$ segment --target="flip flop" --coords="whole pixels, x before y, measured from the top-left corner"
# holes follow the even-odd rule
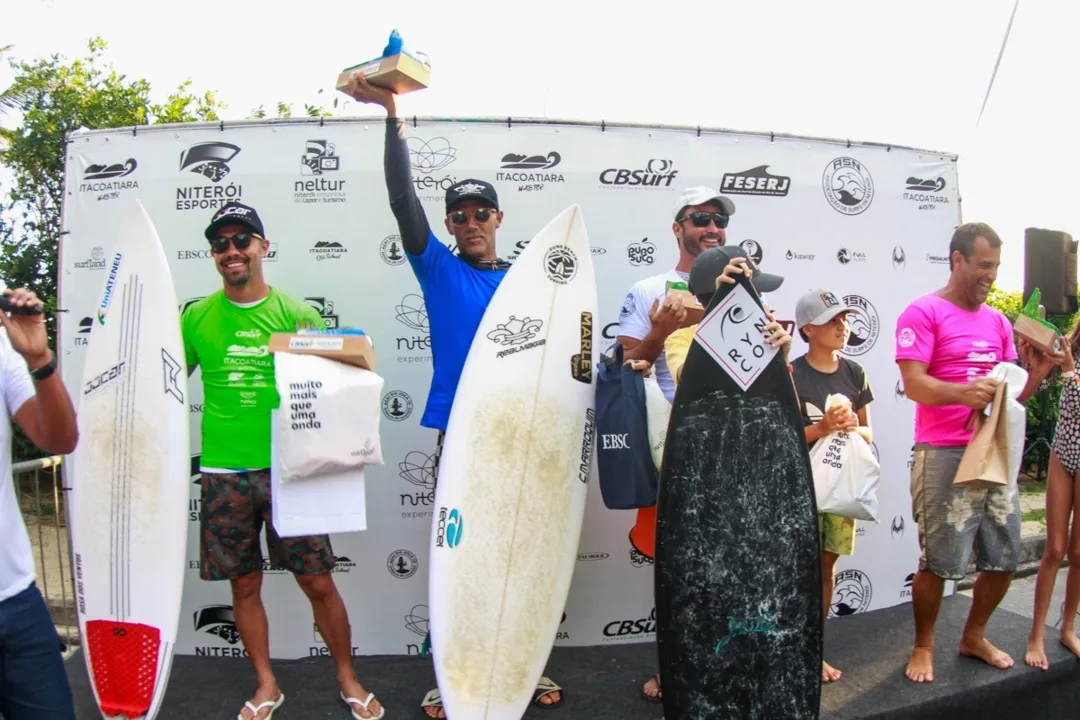
[[[271,710],[263,720],[271,720],[274,713],[283,703],[285,699],[284,693],[282,693],[276,701],[265,701],[256,707],[249,701],[245,702],[245,707],[252,712],[252,717],[259,720],[258,716],[260,711],[270,706]],[[245,720],[241,712],[237,716],[237,720]]]
[[[428,692],[425,696],[421,704],[421,709],[423,716],[429,720],[433,720],[431,718],[423,709],[429,707],[444,709],[441,700],[441,694],[437,688]]]
[[[341,698],[349,708],[352,716],[356,720],[379,720],[385,716],[386,708],[382,706],[378,715],[371,715],[366,718],[358,714],[351,704],[355,703],[359,704],[364,711],[369,712],[368,707],[375,697],[374,692],[369,692],[366,700],[362,701],[356,698],[346,697],[342,691],[339,694]]]
[[[557,684],[547,677],[541,677],[536,687],[532,702],[533,705],[541,709],[547,710],[554,709],[563,705],[565,698],[565,691]],[[551,703],[542,703],[539,698],[556,691],[560,692],[560,698],[557,702]]]

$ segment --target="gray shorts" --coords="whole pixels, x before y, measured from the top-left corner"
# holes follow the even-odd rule
[[[974,540],[978,571],[1013,573],[1017,567],[1021,543],[1021,516],[1018,493],[1008,487],[970,488],[952,484],[966,447],[939,447],[920,442],[914,446],[911,474],[912,517],[917,522],[920,551],[919,570],[930,572],[947,580],[958,580],[965,577]]]

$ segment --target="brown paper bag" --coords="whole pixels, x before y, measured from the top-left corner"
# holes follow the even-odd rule
[[[1010,482],[1008,475],[1008,446],[1006,432],[1006,414],[1003,409],[1007,398],[1006,391],[1006,383],[1002,382],[997,387],[991,406],[991,416],[987,417],[980,411],[975,411],[968,423],[969,428],[974,422],[976,430],[965,451],[953,482],[973,488],[985,488],[1007,486]]]

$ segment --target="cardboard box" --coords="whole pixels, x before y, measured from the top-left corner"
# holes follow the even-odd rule
[[[1056,327],[1020,312],[1014,323],[1014,330],[1032,345],[1042,351],[1049,353],[1057,352],[1060,348],[1060,339]]]
[[[365,335],[327,334],[320,333],[308,334],[282,333],[272,333],[269,348],[270,352],[287,352],[297,354],[312,354],[376,372],[376,355],[369,337]]]
[[[361,70],[370,84],[389,89],[398,95],[426,88],[430,83],[431,68],[404,52],[395,55],[379,58],[347,68],[340,73],[336,85],[337,90],[344,90],[353,71]]]
[[[686,290],[672,289],[667,290],[667,295],[671,296],[678,295],[682,296],[683,305],[687,312],[686,320],[682,323],[681,327],[685,328],[700,322],[704,314],[705,310],[700,304],[695,296]]]

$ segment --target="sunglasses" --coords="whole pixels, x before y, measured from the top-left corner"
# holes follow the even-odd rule
[[[216,254],[224,253],[229,248],[230,240],[235,250],[242,251],[249,247],[253,239],[260,237],[253,233],[239,233],[229,237],[221,236],[217,236],[210,240],[211,251]]]
[[[487,222],[497,211],[490,208],[480,208],[471,212],[467,211],[455,211],[449,215],[451,223],[457,226],[462,226],[468,223],[470,216],[475,218],[476,222],[481,224]]]
[[[692,222],[695,227],[702,228],[708,227],[710,221],[714,221],[717,227],[723,229],[727,227],[729,220],[729,216],[718,212],[697,211],[691,213],[680,220],[682,222],[688,219]]]

